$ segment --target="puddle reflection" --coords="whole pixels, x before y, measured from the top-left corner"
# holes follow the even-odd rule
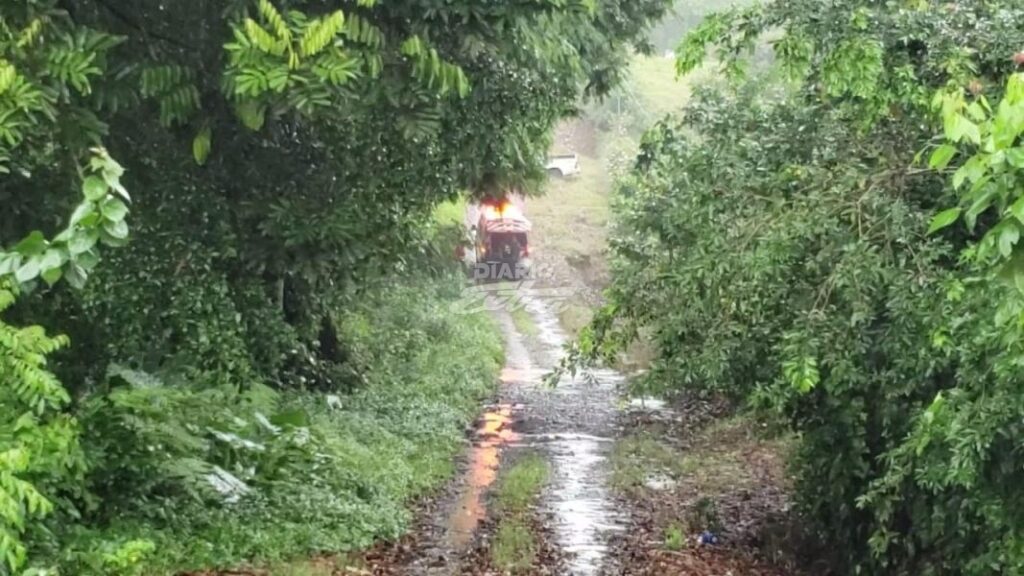
[[[459,550],[469,544],[478,525],[487,515],[486,503],[484,498],[487,489],[496,481],[502,450],[505,446],[520,440],[513,428],[513,407],[509,405],[501,405],[489,409],[483,416],[475,433],[474,445],[469,455],[469,462],[464,484],[453,515],[449,518],[448,535],[449,544]]]

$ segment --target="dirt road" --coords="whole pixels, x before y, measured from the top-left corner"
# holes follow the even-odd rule
[[[611,370],[597,370],[588,378],[565,378],[555,387],[548,386],[543,379],[559,361],[566,338],[558,324],[554,304],[533,296],[524,288],[516,305],[502,304],[492,298],[491,307],[505,338],[507,362],[496,402],[485,411],[473,433],[473,442],[464,459],[463,472],[447,493],[429,507],[415,536],[381,553],[373,572],[381,574],[438,575],[502,573],[489,554],[495,527],[490,494],[502,470],[525,454],[540,454],[549,463],[550,473],[535,506],[532,536],[536,541],[533,565],[521,573],[590,575],[619,573],[609,560],[611,536],[622,531],[628,520],[610,491],[608,462],[616,432],[617,411],[615,407],[623,377]],[[530,321],[529,334],[523,334],[523,314]]]

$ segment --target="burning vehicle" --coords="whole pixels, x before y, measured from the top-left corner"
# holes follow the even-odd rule
[[[528,277],[531,266],[529,246],[529,234],[532,229],[532,224],[523,213],[522,200],[517,197],[511,196],[503,199],[489,199],[472,206],[468,212],[469,234],[473,244],[473,257],[471,262],[467,262],[475,279],[480,280],[522,280]]]

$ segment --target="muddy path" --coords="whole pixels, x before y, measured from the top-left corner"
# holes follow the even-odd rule
[[[505,340],[506,363],[495,402],[488,406],[470,433],[471,445],[461,459],[461,472],[441,496],[421,504],[419,524],[407,538],[371,552],[366,558],[371,573],[422,576],[502,573],[490,563],[488,549],[495,530],[492,493],[501,473],[524,454],[539,454],[549,463],[549,477],[539,495],[531,524],[540,550],[534,567],[526,574],[591,575],[621,573],[610,559],[611,544],[628,520],[610,489],[608,458],[613,447],[618,416],[615,405],[625,378],[611,370],[596,370],[587,378],[565,378],[552,388],[544,378],[559,363],[567,337],[559,326],[554,306],[523,288],[511,304],[505,299],[490,299],[489,306]],[[529,335],[522,329],[523,317],[530,319]]]
[[[615,405],[625,378],[610,370],[596,370],[583,377],[564,376],[555,387],[547,386],[542,377],[560,362],[566,337],[559,325],[553,305],[540,298],[526,297],[521,301],[536,330],[535,335],[524,339],[507,317],[500,319],[509,347],[508,361],[503,390],[518,409],[515,423],[521,438],[517,448],[527,447],[544,453],[551,466],[552,478],[541,497],[542,507],[552,515],[555,541],[566,555],[566,574],[591,575],[608,568],[608,547],[612,534],[622,530],[626,520],[610,491],[607,463],[615,436],[617,414]]]

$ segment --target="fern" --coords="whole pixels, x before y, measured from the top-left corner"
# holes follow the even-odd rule
[[[360,75],[362,59],[340,47],[341,39],[360,33],[371,42],[383,42],[379,30],[359,20],[351,23],[340,10],[318,18],[309,18],[301,12],[293,10],[283,14],[266,0],[258,0],[258,12],[261,23],[247,17],[234,30],[234,41],[224,46],[229,54],[230,65],[225,74],[224,89],[240,103],[235,108],[246,127],[257,129],[263,125],[265,109],[278,107],[282,103],[304,114],[312,113],[316,108],[331,107],[338,94],[331,89],[346,84]],[[373,75],[379,74],[380,62],[372,59],[368,65]]]
[[[277,56],[283,55],[287,47],[287,43],[283,40],[275,37],[252,19],[247,18],[244,22],[245,33],[248,39],[258,48],[265,53]]]
[[[43,28],[43,20],[39,18],[35,18],[18,34],[18,38],[16,42],[17,47],[22,48],[31,47],[36,44],[42,34]]]
[[[159,106],[161,125],[170,126],[187,123],[200,108],[200,98],[198,89],[193,81],[194,75],[191,69],[177,65],[160,65],[143,68],[140,78],[140,92],[144,97],[156,99]]]
[[[348,40],[362,44],[371,49],[379,49],[383,47],[384,43],[384,35],[382,31],[363,17],[357,14],[349,14],[346,20],[343,34]]]
[[[340,85],[344,84],[358,76],[359,60],[351,57],[343,51],[337,50],[328,55],[323,58],[320,58],[313,68],[313,72],[322,80],[333,85]]]
[[[460,97],[464,97],[469,94],[470,86],[468,78],[460,67],[443,60],[436,49],[427,46],[423,40],[417,35],[413,35],[403,42],[400,49],[402,54],[412,60],[413,77],[422,82],[424,85],[442,95],[454,92]]]

